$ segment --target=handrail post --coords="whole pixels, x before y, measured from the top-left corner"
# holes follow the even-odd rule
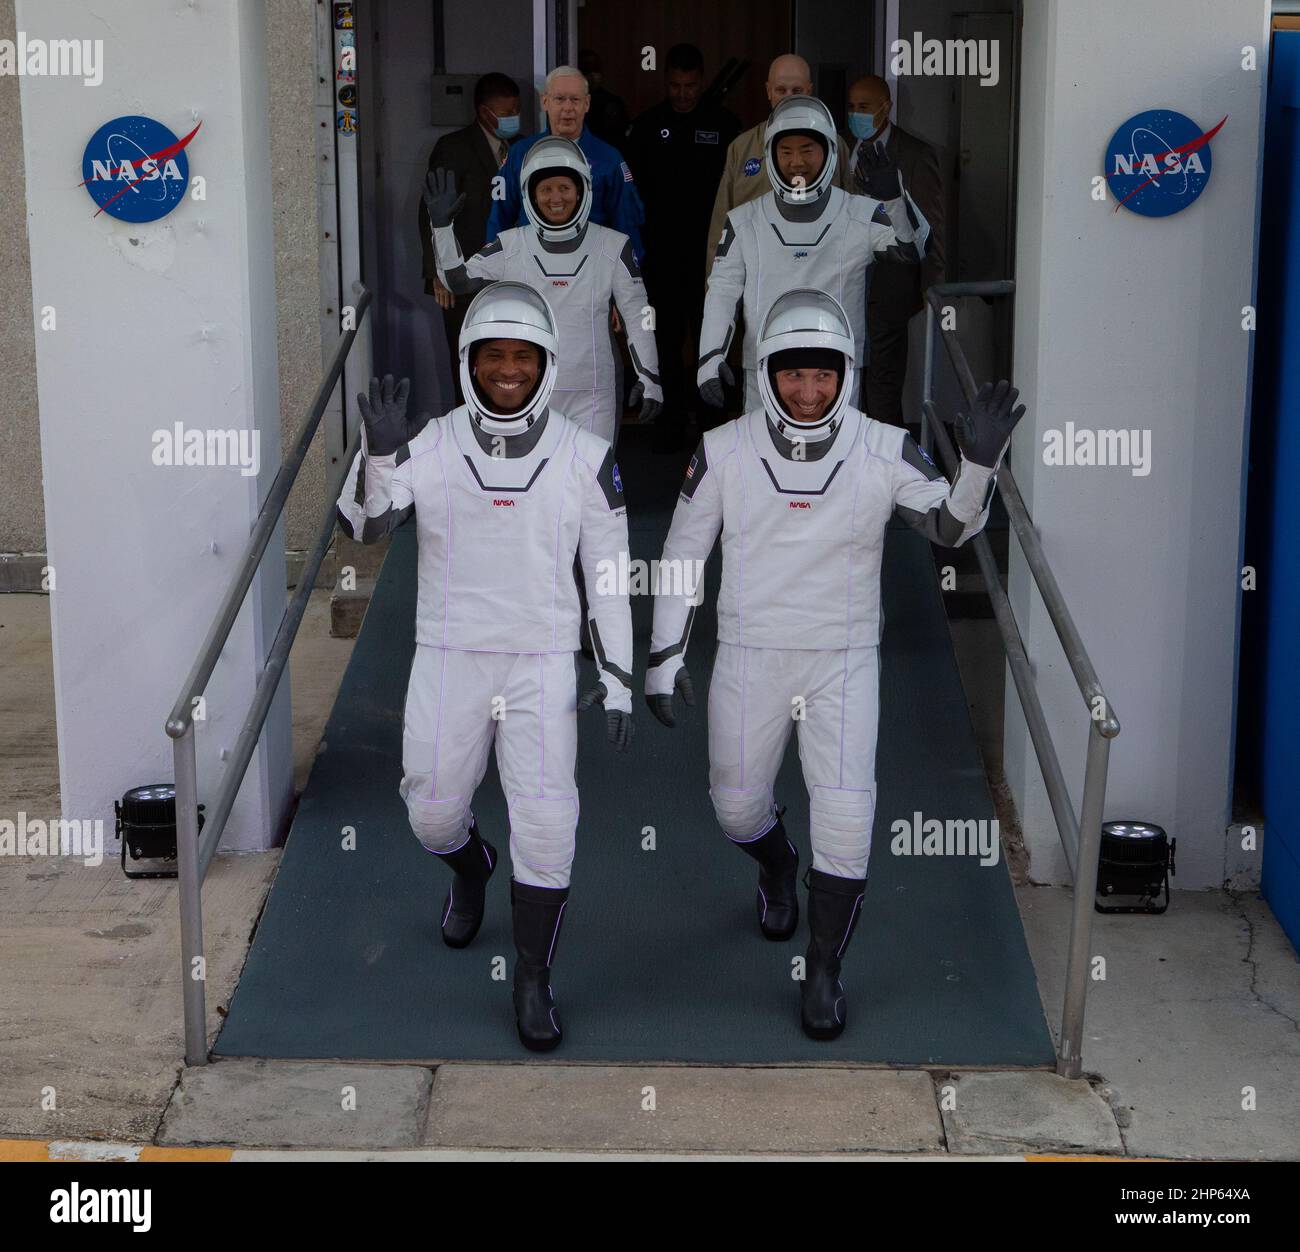
[[[1082,1077],[1082,1042],[1089,972],[1091,931],[1094,911],[1110,741],[1102,732],[1099,722],[1095,718],[1090,725],[1078,848],[1074,869],[1072,918],[1058,1060],[1056,1072],[1063,1077],[1075,1079]]]
[[[207,1064],[205,989],[206,969],[203,947],[202,909],[202,873],[200,868],[196,760],[194,726],[191,720],[182,735],[173,740],[175,780],[178,876],[181,936],[185,1048],[185,1059],[188,1067]]]

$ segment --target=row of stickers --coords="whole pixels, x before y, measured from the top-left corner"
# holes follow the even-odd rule
[[[338,108],[336,115],[336,129],[340,135],[353,136],[357,131],[357,91],[355,77],[355,23],[352,3],[336,2],[333,6],[333,28],[339,33],[336,39],[336,92]]]

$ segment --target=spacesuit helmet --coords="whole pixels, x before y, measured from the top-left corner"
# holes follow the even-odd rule
[[[757,387],[766,412],[783,434],[830,433],[840,423],[856,389],[855,349],[850,321],[840,303],[824,291],[801,287],[782,294],[773,304],[765,317],[757,346]],[[807,367],[821,368],[830,363],[841,372],[837,393],[820,418],[810,422],[794,421],[781,401],[774,375],[780,369]]]
[[[516,281],[499,281],[487,285],[478,292],[468,308],[459,337],[459,371],[462,393],[471,416],[481,427],[489,422],[493,431],[507,434],[521,432],[545,412],[555,385],[558,342],[555,319],[549,304],[541,293],[524,283]],[[504,412],[493,407],[475,378],[476,345],[491,340],[521,340],[537,345],[541,357],[537,379],[526,401],[516,411]]]
[[[577,237],[585,227],[591,211],[592,191],[591,168],[586,156],[574,141],[559,136],[547,135],[531,146],[523,161],[520,178],[521,194],[526,217],[547,242],[563,242]],[[578,200],[574,213],[564,224],[551,224],[538,209],[535,200],[537,185],[555,175],[568,175],[577,185]]]
[[[789,96],[779,100],[765,125],[764,154],[770,182],[777,197],[787,204],[808,204],[825,195],[834,182],[838,158],[838,135],[833,117],[825,104],[813,96]],[[798,185],[787,182],[781,173],[776,158],[776,146],[781,137],[793,132],[809,135],[819,143],[824,153],[822,168],[816,176]]]

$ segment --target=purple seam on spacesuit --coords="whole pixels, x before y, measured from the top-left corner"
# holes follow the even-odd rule
[[[440,754],[440,741],[442,725],[442,713],[445,688],[445,667],[447,650],[444,646],[441,650],[441,660],[438,709],[436,719],[433,765],[431,773],[429,801],[433,802],[436,796],[438,767]],[[444,623],[444,641],[445,639],[445,621]]]
[[[852,912],[841,943],[836,953],[837,959],[842,956],[847,944],[852,931],[854,921],[863,902],[864,898],[864,894],[859,894],[856,898]]]
[[[837,979],[837,987],[840,993],[836,1000],[834,1005],[837,1023],[843,1023],[843,1018],[840,1012],[840,1005],[844,998],[842,982]]]
[[[555,927],[549,949],[546,964],[549,969],[552,960],[564,911],[567,907],[567,899],[561,905],[560,911],[557,916]]]
[[[453,896],[454,892],[453,889],[449,888],[447,906],[440,925],[445,926],[447,919],[451,912],[454,904]],[[454,877],[453,882],[454,885]]]
[[[763,903],[763,909],[760,921],[765,921],[768,905],[767,898],[760,885],[758,888],[759,894]]]
[[[544,798],[545,788],[545,727],[546,723],[545,706],[545,682],[544,667],[539,654],[538,660],[539,671],[539,773],[537,798]]]
[[[445,460],[440,456],[439,461],[442,474],[447,510],[446,563],[446,576],[444,588],[443,645],[447,646],[449,623],[449,591],[451,583],[453,540],[451,493],[447,478]]]
[[[838,780],[839,788],[843,787],[843,775],[847,694],[847,659],[849,654],[847,648],[843,654],[843,665],[841,699],[841,724]]]
[[[777,816],[774,812],[769,814],[767,824],[754,835],[744,838],[737,838],[730,835],[725,835],[729,840],[737,845],[741,845],[755,842],[770,832],[778,820]],[[740,788],[727,788],[719,787],[717,791],[744,791]],[[793,852],[793,845],[790,845]]]
[[[739,790],[744,790],[746,757],[745,752],[745,733],[747,706],[746,696],[748,688],[747,681],[748,661],[749,653],[747,649],[743,653],[740,696],[741,712],[740,739],[740,765]]]
[[[462,843],[454,848],[441,851],[427,848],[425,849],[435,856],[447,856],[459,851],[467,845],[471,837],[471,833],[467,831],[466,836]]]

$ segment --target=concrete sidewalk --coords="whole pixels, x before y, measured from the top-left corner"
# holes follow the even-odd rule
[[[1107,979],[1091,984],[1083,1061],[1093,1081],[1068,1083],[1042,1072],[967,1072],[831,1067],[731,1068],[538,1064],[417,1066],[226,1061],[186,1072],[182,1060],[178,923],[174,881],[127,881],[116,866],[4,856],[0,862],[0,1134],[28,1144],[0,1145],[0,1159],[92,1149],[144,1160],[191,1145],[244,1159],[269,1150],[349,1149],[364,1156],[392,1153],[436,1160],[459,1156],[579,1158],[585,1154],[922,1155],[931,1159],[1088,1153],[1183,1158],[1300,1159],[1300,965],[1266,906],[1255,895],[1177,892],[1165,917],[1095,917],[1093,951],[1106,959]],[[47,601],[32,596],[0,596],[0,813],[58,814]],[[235,983],[279,857],[273,853],[218,856],[204,892],[210,1039]],[[316,593],[294,655],[295,758],[304,779],[351,645],[328,637],[328,593]],[[1071,893],[1023,883],[1016,893],[1050,1026],[1058,1030]]]

